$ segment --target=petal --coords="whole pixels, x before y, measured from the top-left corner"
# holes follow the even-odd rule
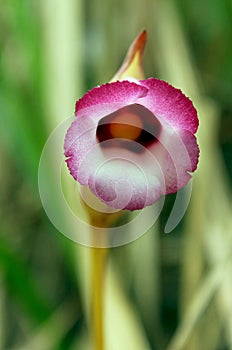
[[[184,130],[174,130],[167,125],[163,128],[159,138],[159,143],[155,144],[150,147],[150,150],[159,163],[162,170],[163,175],[165,179],[165,194],[174,193],[187,184],[191,177],[190,173],[195,170],[198,162],[199,150],[196,140],[195,136],[188,131]]]
[[[97,173],[91,176],[89,180],[89,184],[90,188],[95,195],[111,207],[119,209],[127,209],[132,210],[141,209],[148,205],[152,204],[157,200],[158,200],[162,193],[161,189],[162,187],[160,181],[157,177],[144,175],[144,172],[139,169],[138,165],[132,163],[127,160],[117,159],[113,159],[106,163],[99,169]]]
[[[81,178],[78,174],[79,164],[91,148],[97,143],[96,136],[96,129],[99,120],[105,116],[127,105],[138,101],[148,93],[147,88],[133,82],[125,81],[120,81],[112,83],[108,83],[95,88],[85,94],[76,104],[76,109],[75,114],[77,118],[72,124],[68,130],[66,135],[64,144],[65,156],[69,157],[66,161],[71,175],[82,184],[87,184],[87,177],[83,175]]]
[[[145,148],[145,152],[141,158],[140,154],[132,152],[126,149],[104,147],[96,141],[89,149],[84,152],[81,157],[76,154],[66,160],[70,171],[74,178],[78,180],[83,185],[88,185],[93,193],[101,200],[110,206],[117,209],[127,209],[131,210],[140,209],[157,201],[161,195],[165,193],[164,178],[160,166],[150,151]],[[88,140],[88,133],[79,139],[85,144],[85,136]],[[110,140],[103,142],[105,143],[110,142]]]
[[[190,132],[195,133],[198,127],[198,123],[197,112],[189,98],[184,95],[180,90],[175,88],[166,82],[164,81],[153,78],[150,78],[146,80],[140,80],[140,83],[147,88],[148,88],[149,92],[140,102],[142,104],[153,112],[156,117],[161,121],[165,121],[169,123],[174,127],[181,129],[189,130]]]
[[[88,184],[92,192],[100,199],[113,208],[134,210],[143,208],[148,205],[152,204],[159,199],[163,192],[164,182],[158,163],[152,158],[153,170],[151,173],[151,167],[143,166],[146,164],[141,164],[141,157],[139,157],[135,160],[131,161],[129,157],[122,156],[120,151],[120,157],[112,154],[108,160],[103,162],[97,167],[95,172],[90,175]]]
[[[94,118],[100,117],[99,112],[101,113],[101,117],[129,104],[131,104],[145,96],[148,92],[148,89],[140,84],[139,83],[131,82],[126,80],[110,83],[104,84],[100,86],[94,88],[86,93],[76,104],[75,114],[78,118],[87,112]]]

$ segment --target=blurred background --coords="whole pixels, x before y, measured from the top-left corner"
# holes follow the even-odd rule
[[[143,27],[149,32],[144,64],[147,77],[154,76],[168,81],[191,97],[199,113],[200,125],[198,136],[201,152],[200,163],[194,176],[192,198],[185,217],[172,233],[164,234],[164,228],[176,196],[167,196],[159,221],[143,237],[128,245],[110,250],[111,267],[107,281],[110,291],[107,295],[110,312],[107,319],[108,349],[142,350],[151,349],[223,350],[232,349],[232,223],[231,206],[232,166],[232,2],[228,0],[191,1],[187,0],[110,0],[48,0],[10,0],[1,2],[0,23],[0,214],[0,349],[56,350],[89,349],[88,302],[86,283],[88,269],[85,264],[85,254],[89,249],[73,243],[56,230],[46,216],[40,200],[37,182],[39,158],[47,137],[60,122],[73,114],[75,102],[89,89],[110,79],[119,67],[130,44]]]

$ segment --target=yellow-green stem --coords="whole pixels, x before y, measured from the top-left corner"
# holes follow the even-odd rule
[[[92,312],[91,316],[92,322],[92,334],[93,338],[94,350],[104,350],[104,285],[106,269],[107,248],[91,248],[92,256]]]

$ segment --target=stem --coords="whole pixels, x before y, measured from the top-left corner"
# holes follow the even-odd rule
[[[92,320],[92,326],[93,338],[94,350],[104,350],[104,326],[103,328],[104,320],[104,284],[106,268],[106,261],[107,253],[108,249],[104,248],[91,248],[92,256],[92,316],[91,314]]]

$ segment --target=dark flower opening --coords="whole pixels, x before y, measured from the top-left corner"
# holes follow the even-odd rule
[[[150,111],[144,106],[137,104],[133,104],[122,108],[104,117],[99,121],[96,132],[97,139],[101,143],[102,147],[123,147],[135,152],[142,152],[146,146],[147,147],[157,141],[161,128],[161,124],[151,111]]]

